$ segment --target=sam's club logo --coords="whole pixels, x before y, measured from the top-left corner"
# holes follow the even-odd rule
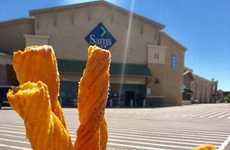
[[[116,41],[116,40],[112,35],[102,23],[99,23],[85,38],[86,41],[91,45],[96,45],[102,48],[106,49],[110,49]]]

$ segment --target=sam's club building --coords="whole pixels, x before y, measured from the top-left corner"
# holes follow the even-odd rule
[[[131,15],[129,11],[104,1],[97,1],[57,7],[29,11],[30,17],[2,22],[0,22],[0,34],[2,37],[0,40],[0,68],[7,69],[14,50],[22,49],[26,46],[47,44],[53,46],[56,52],[58,59],[59,69],[61,76],[61,86],[60,97],[63,105],[73,105],[76,98],[76,87],[84,69],[87,55],[87,49],[90,44],[95,44],[103,48],[110,50],[112,54],[110,94],[108,105],[112,107],[136,107],[151,106],[180,105],[182,101],[182,95],[181,90],[184,65],[184,58],[185,48],[166,33],[162,31],[166,26],[137,14]],[[9,84],[5,71],[0,71],[0,84]],[[129,25],[130,16],[132,16],[132,24]]]

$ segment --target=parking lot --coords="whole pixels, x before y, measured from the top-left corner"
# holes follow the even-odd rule
[[[150,109],[106,109],[106,115],[109,126],[109,141],[108,145],[109,149],[132,149],[155,150],[189,150],[198,145],[207,143],[216,145],[219,147],[223,147],[228,141],[227,139],[230,134],[230,130],[229,126],[230,122],[230,105],[226,104],[201,104],[199,105],[193,105],[177,107],[154,108]],[[31,149],[30,145],[25,136],[25,131],[23,122],[17,114],[12,109],[4,109],[0,111],[0,149],[4,150],[8,149],[27,150]],[[78,120],[75,119],[77,115],[75,109],[66,109],[64,110],[68,123],[73,141],[75,141],[76,130],[79,124]]]

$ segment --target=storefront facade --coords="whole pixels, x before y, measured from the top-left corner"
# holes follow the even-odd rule
[[[24,46],[48,44],[54,47],[58,60],[59,69],[61,76],[62,85],[61,86],[60,97],[64,103],[76,103],[76,89],[84,68],[87,55],[87,49],[90,44],[96,44],[104,48],[108,48],[112,54],[110,96],[109,97],[108,106],[113,107],[143,107],[150,101],[154,101],[154,99],[162,98],[163,104],[168,105],[180,105],[182,100],[181,88],[183,75],[185,48],[163,31],[164,25],[136,14],[132,15],[128,11],[107,2],[100,1],[79,4],[34,10],[30,11],[31,18],[21,23],[23,27],[23,31],[18,31],[14,32],[23,35],[23,43],[17,47],[13,47],[14,50],[19,49],[23,49]],[[12,34],[10,30],[4,29],[0,29],[0,33],[5,32]],[[14,26],[14,21],[8,21],[9,26]],[[7,44],[3,45],[0,40],[0,47],[7,47]],[[128,22],[132,20],[131,26]],[[12,40],[10,35],[8,40]],[[7,50],[12,50],[10,46]]]
[[[193,72],[191,69],[185,68],[184,73],[184,84],[183,99],[186,100],[190,101],[193,103],[216,103],[216,102],[218,99],[218,81],[214,80],[215,79],[209,80],[198,75],[193,73]]]

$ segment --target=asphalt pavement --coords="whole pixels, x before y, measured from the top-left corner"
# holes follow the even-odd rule
[[[186,106],[142,109],[106,109],[106,117],[108,121],[109,129],[109,136],[108,149],[111,150],[184,150],[189,150],[201,144],[214,144],[221,150],[230,150],[227,146],[229,142],[230,128],[230,104],[200,104],[198,105],[190,105]],[[22,119],[11,109],[0,110],[0,150],[32,150],[29,143],[25,136],[25,131]],[[72,141],[75,141],[76,131],[79,125],[76,109],[65,108],[64,110],[72,138]]]

